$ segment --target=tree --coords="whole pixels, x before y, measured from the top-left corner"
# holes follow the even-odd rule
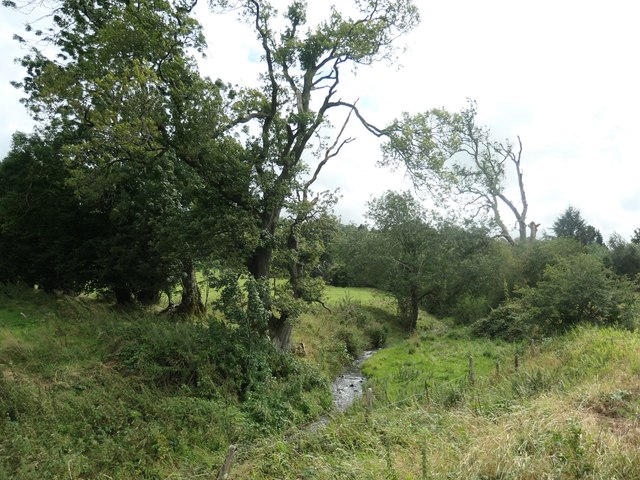
[[[553,231],[557,237],[568,238],[573,238],[585,245],[592,243],[603,245],[603,239],[601,234],[596,228],[589,224],[583,219],[579,210],[570,205],[561,216],[553,223]]]
[[[381,288],[395,297],[400,315],[408,331],[413,331],[416,327],[421,302],[428,294],[433,281],[429,277],[433,274],[434,252],[436,243],[436,231],[424,221],[424,212],[419,204],[408,192],[398,193],[388,191],[381,197],[370,202],[367,216],[372,220],[377,231],[377,247],[374,253],[376,260],[384,270],[379,279]]]
[[[92,251],[90,241],[95,232],[101,230],[99,224],[88,209],[78,201],[68,183],[69,173],[65,166],[61,149],[65,141],[62,137],[48,138],[37,134],[29,135],[17,132],[13,137],[12,148],[0,165],[0,282],[21,282],[30,286],[37,285],[46,290],[76,291],[82,288],[87,280],[88,273],[83,257]],[[85,245],[83,249],[77,248],[81,244]]]
[[[488,214],[499,230],[499,234],[511,244],[515,242],[502,216],[501,207],[506,207],[514,216],[519,233],[518,240],[523,244],[527,239],[527,227],[531,228],[530,240],[534,241],[538,225],[534,222],[527,223],[528,203],[524,187],[522,166],[522,143],[518,137],[517,146],[508,141],[498,142],[491,139],[489,128],[477,124],[476,117],[477,111],[475,102],[470,101],[468,106],[459,113],[452,113],[442,109],[434,109],[427,112],[414,115],[406,113],[389,128],[388,141],[382,146],[383,154],[382,165],[394,168],[404,167],[417,189],[428,190],[441,205],[449,202],[451,196],[466,209],[472,206],[476,208],[472,218]],[[509,167],[513,170],[520,194],[518,201],[511,200],[504,194]]]
[[[47,128],[82,132],[81,140],[65,145],[66,162],[74,173],[71,182],[80,198],[109,214],[113,224],[130,225],[126,236],[112,232],[101,246],[106,259],[114,260],[107,269],[116,285],[121,278],[125,284],[115,287],[121,302],[130,298],[132,272],[126,271],[145,250],[155,250],[165,264],[165,284],[181,280],[183,296],[180,308],[183,313],[202,313],[203,307],[195,276],[196,264],[217,254],[220,259],[242,250],[244,242],[251,243],[252,230],[240,205],[245,205],[250,187],[250,166],[239,143],[224,133],[228,120],[224,98],[228,89],[223,83],[201,78],[194,59],[189,52],[203,50],[204,41],[199,24],[189,15],[195,3],[186,2],[99,0],[90,4],[62,1],[53,16],[54,29],[44,38],[61,52],[52,59],[36,48],[21,60],[28,74],[20,85],[28,95],[24,100],[36,119],[51,121]],[[135,244],[142,249],[128,248]]]
[[[412,29],[420,18],[411,0],[356,0],[354,19],[332,8],[329,17],[315,26],[307,26],[305,1],[293,1],[281,16],[266,0],[247,0],[239,3],[243,18],[255,29],[263,54],[264,71],[259,89],[232,88],[220,81],[214,83],[200,77],[188,51],[202,49],[203,41],[198,24],[189,14],[195,3],[142,0],[133,3],[116,0],[101,0],[88,5],[65,1],[54,17],[57,29],[47,38],[62,51],[63,58],[54,60],[36,51],[22,60],[29,73],[22,86],[28,94],[27,101],[36,116],[44,112],[74,126],[91,130],[93,140],[74,146],[69,153],[83,174],[112,172],[125,162],[152,163],[160,159],[186,165],[205,179],[213,152],[227,152],[224,142],[243,141],[243,153],[226,158],[237,170],[237,175],[211,175],[203,184],[213,183],[223,194],[223,209],[229,206],[249,215],[252,229],[259,232],[259,240],[247,256],[246,265],[253,278],[266,282],[275,245],[275,235],[283,210],[294,204],[296,192],[307,190],[310,199],[311,189],[322,168],[351,139],[329,141],[324,133],[331,110],[343,109],[354,112],[363,125],[376,135],[382,132],[365,121],[354,103],[337,97],[342,70],[393,58],[396,37]],[[268,295],[263,300],[272,313],[269,330],[275,344],[287,349],[292,317],[287,311],[278,312]],[[177,209],[168,209],[177,213],[200,197],[174,183]],[[321,156],[310,177],[307,162],[313,152]],[[189,278],[194,262],[184,261],[185,275]],[[195,249],[188,245],[176,247],[191,256]],[[212,2],[216,7],[229,2]]]
[[[373,254],[376,241],[375,233],[370,231],[366,224],[357,226],[353,224],[345,225],[340,224],[332,242],[328,245],[329,265],[325,278],[326,282],[332,285],[340,287],[376,287],[380,272],[376,272],[377,260]]]
[[[363,119],[355,105],[339,98],[338,91],[342,70],[391,58],[397,37],[412,29],[419,20],[417,9],[410,0],[359,0],[355,2],[356,18],[348,17],[333,7],[329,18],[314,26],[307,26],[306,3],[298,0],[291,2],[282,16],[266,0],[249,0],[241,2],[242,15],[254,28],[262,50],[264,71],[260,90],[245,92],[232,108],[239,113],[236,122],[256,125],[248,130],[258,132],[247,139],[247,150],[252,153],[253,190],[252,214],[260,234],[260,243],[247,260],[247,266],[254,279],[268,279],[274,247],[275,234],[284,206],[305,184],[305,155],[314,148],[322,155],[327,149],[324,141],[314,142],[328,124],[329,112],[338,109],[353,111],[369,131],[379,134],[378,130]],[[274,343],[286,349],[293,319],[287,311],[278,312],[274,309],[269,328]],[[326,160],[326,155],[313,170],[314,174],[306,188],[310,189]],[[338,152],[346,140],[335,145],[334,151]],[[265,303],[271,307],[271,299],[265,298]],[[295,287],[295,278],[290,283]]]
[[[608,260],[612,269],[619,275],[624,276],[633,281],[640,273],[640,244],[633,242],[628,243],[619,235],[614,233],[609,240],[608,244],[609,250]]]

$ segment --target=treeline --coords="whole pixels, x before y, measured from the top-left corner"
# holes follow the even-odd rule
[[[270,275],[278,278],[298,277],[300,301],[311,302],[322,299],[322,285],[372,287],[390,293],[397,301],[398,311],[408,331],[416,327],[419,309],[474,326],[477,333],[515,338],[530,334],[558,332],[578,322],[633,325],[636,282],[640,269],[640,228],[629,242],[615,233],[605,246],[599,231],[585,221],[578,210],[570,206],[554,223],[551,236],[513,245],[493,235],[490,226],[479,224],[460,224],[427,211],[407,192],[389,192],[370,203],[367,215],[372,225],[342,225],[327,207],[297,224],[294,217],[283,218],[274,233]],[[208,281],[221,287],[235,281],[226,272],[243,272],[242,259],[256,242],[256,230],[240,207],[221,210],[222,199],[233,183],[218,186],[217,207],[208,203],[213,197],[193,189],[188,208],[180,208],[186,194],[174,187],[175,198],[160,189],[162,177],[171,174],[174,181],[181,173],[160,162],[119,172],[121,182],[110,182],[109,189],[95,196],[79,195],[74,185],[74,171],[64,160],[64,137],[15,134],[13,149],[0,165],[0,211],[3,221],[0,233],[0,282],[21,284],[70,293],[90,290],[112,295],[117,302],[156,303],[161,292],[171,292],[181,281],[184,295],[199,290],[196,281],[187,274],[197,268],[210,273]],[[301,309],[303,304],[286,303],[288,284],[279,284],[272,299],[279,308]]]
[[[478,225],[460,225],[426,212],[409,193],[387,192],[384,196],[370,202],[368,215],[374,226],[342,226],[330,248],[332,262],[326,279],[334,285],[375,287],[391,294],[397,301],[398,311],[408,330],[415,329],[419,308],[441,317],[451,317],[460,324],[471,325],[477,334],[516,339],[528,336],[557,334],[581,322],[612,325],[633,328],[636,324],[636,295],[640,270],[640,228],[629,242],[615,233],[606,246],[599,231],[584,220],[577,209],[570,207],[557,218],[549,234],[543,238],[514,244],[493,236],[489,228]]]
[[[205,313],[195,272],[204,272],[209,282],[223,289],[244,275],[256,281],[259,302],[253,304],[268,313],[269,321],[252,332],[259,337],[267,336],[277,348],[288,350],[293,326],[310,303],[322,301],[322,284],[373,286],[394,295],[408,331],[415,328],[420,308],[470,324],[490,319],[480,330],[512,335],[531,326],[551,331],[585,319],[610,323],[629,321],[631,300],[625,296],[637,271],[637,247],[616,236],[606,248],[600,233],[571,208],[554,225],[555,234],[573,241],[537,239],[538,224],[529,221],[522,167],[523,142],[495,141],[487,127],[477,124],[475,102],[456,113],[437,108],[421,114],[405,114],[382,129],[368,123],[355,104],[339,98],[340,70],[392,58],[397,38],[418,25],[418,9],[409,1],[356,2],[355,17],[332,10],[326,21],[308,25],[305,2],[295,1],[280,13],[267,0],[239,2],[239,15],[254,28],[263,55],[260,88],[235,85],[201,76],[195,55],[205,50],[205,38],[188,2],[97,0],[87,5],[63,0],[53,13],[50,31],[26,30],[32,38],[17,37],[31,49],[21,60],[27,76],[15,85],[24,91],[23,102],[38,123],[35,134],[14,134],[12,149],[0,165],[0,282],[36,285],[48,291],[96,291],[122,304],[151,304],[180,284],[182,295],[177,311],[186,315]],[[415,188],[456,217],[454,221],[425,212],[408,193],[389,193],[369,204],[371,228],[340,225],[331,213],[337,197],[331,192],[313,191],[324,166],[353,140],[342,135],[353,117],[371,134],[383,138],[382,165],[405,169]],[[517,199],[509,199],[503,189],[508,176],[520,187]],[[570,269],[589,272],[581,285]],[[227,2],[211,2],[215,12],[228,7]],[[330,130],[329,118],[339,119],[341,128]],[[266,289],[274,277],[289,280]],[[543,303],[560,290],[566,297]],[[501,217],[502,210],[513,216],[513,222]]]

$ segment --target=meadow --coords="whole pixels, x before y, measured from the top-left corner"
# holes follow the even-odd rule
[[[390,299],[369,289],[328,289],[325,304],[306,313],[295,328],[294,343],[305,345],[298,359],[281,359],[282,369],[265,380],[265,387],[239,399],[231,383],[197,349],[207,344],[191,324],[140,312],[115,311],[93,299],[56,296],[6,287],[0,297],[0,479],[83,478],[215,478],[230,444],[239,447],[229,478],[248,479],[523,479],[560,478],[624,479],[640,477],[640,429],[636,426],[640,409],[640,336],[635,332],[610,328],[581,327],[559,337],[538,342],[517,344],[474,337],[463,327],[421,313],[417,331],[408,338],[397,324]],[[373,409],[369,414],[359,401],[344,414],[332,413],[328,386],[331,379],[366,348],[383,348],[363,365],[373,392]],[[477,378],[473,386],[468,379],[468,356],[474,356]],[[320,415],[329,416],[325,425],[310,427]],[[516,352],[521,360],[518,371],[512,363]],[[203,375],[206,371],[218,372],[218,377]]]

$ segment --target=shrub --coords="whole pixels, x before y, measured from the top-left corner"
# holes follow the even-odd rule
[[[366,333],[369,337],[371,342],[371,348],[376,349],[382,348],[386,345],[389,334],[389,327],[382,324],[376,323],[366,328]]]
[[[517,340],[525,336],[527,329],[525,322],[524,307],[523,302],[518,299],[514,299],[506,302],[490,312],[488,316],[477,321],[472,326],[472,330],[474,334],[494,338],[500,338],[511,341]]]
[[[489,311],[489,304],[486,298],[482,296],[475,296],[468,294],[466,294],[461,296],[453,308],[452,313],[453,316],[458,323],[468,325],[484,317]]]
[[[479,334],[512,339],[521,337],[526,333],[531,336],[560,333],[578,324],[585,323],[604,325],[614,325],[630,328],[634,327],[636,311],[636,298],[634,284],[628,280],[619,278],[609,269],[604,266],[601,259],[591,254],[581,254],[559,259],[555,264],[547,266],[541,279],[535,287],[518,290],[518,298],[512,299],[491,312],[488,317],[479,321],[474,324],[474,331]]]
[[[634,286],[630,281],[616,277],[612,271],[604,267],[603,263],[593,255],[582,254],[571,257],[560,259],[556,265],[551,265],[546,268],[542,279],[535,288],[528,289],[523,292],[522,299],[527,308],[528,323],[539,327],[543,331],[551,333],[560,332],[574,325],[585,322],[632,327],[634,322],[636,300]]]

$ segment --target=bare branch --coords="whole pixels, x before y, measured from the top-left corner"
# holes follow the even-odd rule
[[[305,191],[316,181],[324,165],[332,158],[339,154],[343,146],[353,141],[353,138],[348,138],[340,142],[340,140],[350,120],[351,114],[354,110],[351,110],[344,122],[334,142],[325,152],[324,159],[318,164],[312,177],[309,181],[305,183],[304,188]]]

